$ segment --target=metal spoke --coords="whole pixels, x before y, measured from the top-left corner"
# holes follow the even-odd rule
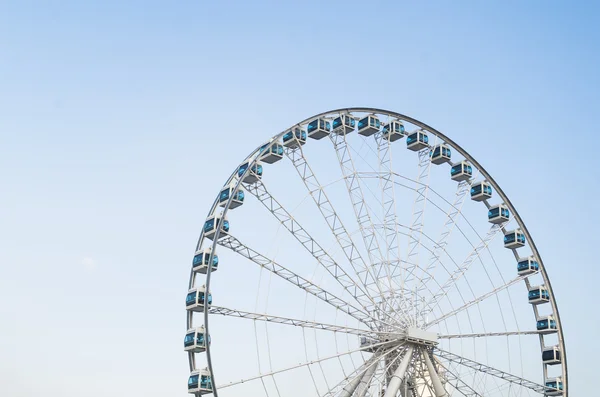
[[[260,180],[255,183],[246,187],[247,191],[256,197],[303,246],[327,271],[330,275],[334,277],[347,292],[367,311],[369,306],[376,303],[373,300],[356,282],[312,237],[299,223],[269,192],[264,184]]]
[[[261,374],[248,378],[228,383],[223,385],[219,385],[217,389],[221,389],[248,382],[254,380],[260,379],[268,376],[272,376],[277,374],[312,365],[317,364],[321,362],[333,359],[354,353],[360,352],[363,348],[358,348],[345,352],[336,354],[302,363],[282,369],[277,370],[269,372],[270,373]],[[381,342],[371,346],[375,347],[382,346],[389,342]]]
[[[211,306],[209,310],[209,314],[216,314],[225,316],[242,318],[246,319],[269,322],[306,328],[320,329],[328,331],[344,333],[363,336],[363,335],[376,334],[379,332],[362,329],[329,324],[309,321],[265,314],[255,313],[215,306]]]
[[[444,339],[463,338],[473,338],[486,337],[507,336],[530,335],[538,335],[543,334],[543,331],[533,330],[528,331],[513,331],[499,332],[483,333],[461,334],[439,335],[438,334],[438,338]]]
[[[547,389],[550,390],[544,386],[528,380],[495,368],[477,362],[455,354],[436,348],[434,354],[449,361],[468,367],[479,372],[487,374],[511,383],[525,387],[539,393],[544,393]]]
[[[230,235],[218,241],[219,245],[228,248],[271,272],[311,294],[360,321],[370,327],[375,323],[382,321],[374,318],[340,298],[326,291],[317,285],[282,266],[274,261],[241,243],[237,238]]]
[[[508,282],[481,296],[446,314],[427,323],[424,328],[426,329],[447,319],[486,299],[497,294],[499,292],[505,289],[526,278],[528,276],[518,276],[518,277]]]
[[[372,297],[377,296],[381,294],[377,288],[373,289],[373,284],[377,285],[369,267],[361,256],[360,251],[355,245],[348,232],[338,215],[326,194],[323,187],[319,182],[303,154],[302,146],[292,149],[289,148],[284,151],[286,155],[292,162],[309,193],[339,244],[343,252],[363,286],[367,289],[368,295]]]
[[[445,373],[445,377],[448,383],[461,394],[466,397],[484,397],[477,392],[470,386],[467,383],[460,379],[460,377],[453,373],[448,367],[443,365],[440,361],[436,359],[436,363],[443,368]]]
[[[385,291],[386,285],[380,282],[382,270],[386,273],[388,294],[394,289],[392,284],[388,266],[385,263],[385,259],[373,226],[373,222],[369,211],[357,173],[350,149],[344,133],[334,133],[329,135],[333,143],[346,186],[354,211],[359,228],[374,274],[371,274],[373,280],[371,284],[367,284],[368,288],[373,284],[379,292],[379,295],[386,306],[388,297]],[[404,313],[397,313],[393,305],[388,307],[402,318],[405,317]],[[374,267],[378,265],[378,269]]]
[[[498,233],[502,229],[501,225],[493,224],[487,234],[480,242],[470,253],[466,258],[451,275],[449,279],[444,283],[441,289],[437,292],[426,302],[424,307],[420,313],[421,318],[425,318],[429,313],[433,311],[436,305],[439,305],[440,300],[448,293],[451,287],[455,285],[458,280],[467,272],[474,260],[478,258],[481,251],[487,247],[492,240]]]

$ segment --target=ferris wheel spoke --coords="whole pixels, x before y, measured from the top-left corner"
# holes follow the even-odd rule
[[[267,373],[256,375],[251,377],[228,383],[218,386],[218,389],[222,389],[248,382],[255,380],[259,380],[263,378],[305,367],[313,365],[317,365],[322,362],[338,358],[339,357],[348,355],[360,352],[362,348],[355,349],[333,355],[328,356],[290,366],[282,369],[271,371]],[[372,347],[379,347],[383,346],[389,342],[381,342],[376,344],[372,345]]]
[[[449,366],[443,365],[439,359],[436,359],[436,363],[437,363],[439,367],[443,368],[445,377],[448,383],[456,390],[462,395],[466,397],[485,397],[476,391],[453,372],[449,368]]]
[[[471,265],[479,256],[481,251],[486,248],[497,234],[502,230],[502,226],[497,224],[493,224],[487,234],[480,242],[470,253],[467,257],[454,271],[449,278],[443,285],[441,289],[437,292],[427,301],[426,301],[424,306],[420,313],[421,318],[423,318],[432,311],[442,298],[448,293],[450,289],[468,271]]]
[[[374,323],[381,323],[381,320],[377,320],[368,314],[322,288],[272,260],[240,242],[237,238],[230,235],[225,238],[218,240],[218,244],[250,260],[265,269],[289,282],[299,288],[307,292],[365,324],[370,327]]]
[[[335,280],[367,311],[369,306],[375,302],[362,288],[327,252],[300,224],[269,192],[260,179],[257,182],[247,187],[247,191],[254,195],[302,245]]]
[[[380,296],[381,293],[377,283],[364,259],[338,215],[325,192],[324,187],[319,182],[303,153],[302,147],[298,147],[293,149],[286,149],[285,153],[295,167],[305,186],[327,224],[330,230],[335,237],[342,251],[370,297]]]
[[[509,373],[484,364],[475,361],[449,352],[436,348],[434,353],[437,357],[442,358],[448,361],[453,362],[474,370],[480,373],[483,373],[497,378],[532,390],[538,393],[543,393],[547,390],[551,390],[545,386],[521,377]]]
[[[468,338],[481,338],[488,337],[509,336],[532,335],[539,335],[544,333],[542,331],[534,330],[528,330],[524,331],[515,331],[493,332],[482,333],[462,334],[458,334],[438,335],[438,338],[443,339]]]
[[[390,292],[394,289],[390,273],[378,239],[375,234],[375,230],[370,212],[366,202],[351,152],[351,148],[348,144],[344,133],[331,133],[330,137],[333,143],[349,196],[354,210],[355,216],[371,265],[372,274],[370,271],[373,285],[379,290],[379,295],[383,302],[387,302],[388,298],[386,292]],[[404,313],[398,313],[393,305],[385,304],[390,309],[402,318],[406,317]],[[382,271],[387,279],[387,285],[381,285]],[[388,290],[384,291],[387,286]]]
[[[469,191],[470,185],[468,181],[462,181],[458,183],[454,201],[446,215],[446,221],[443,227],[439,238],[434,246],[433,251],[428,264],[423,271],[423,275],[420,279],[420,284],[417,288],[417,293],[423,292],[427,283],[433,279],[432,274],[440,261],[441,250],[442,252],[448,244],[448,240],[452,233],[456,225],[457,218],[461,215],[462,207],[465,198]]]
[[[256,313],[216,306],[211,306],[209,310],[209,314],[213,314],[246,319],[258,321],[262,321],[305,328],[310,328],[362,336],[372,334],[377,334],[378,332],[369,330],[336,325],[310,321],[277,316],[266,314]]]
[[[426,329],[443,321],[451,317],[456,315],[472,306],[477,304],[490,297],[497,295],[500,291],[504,290],[513,285],[527,278],[527,276],[519,276],[492,290],[466,303],[462,306],[437,318],[426,324],[424,328]]]

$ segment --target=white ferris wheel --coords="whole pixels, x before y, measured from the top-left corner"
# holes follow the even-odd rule
[[[560,317],[548,275],[531,236],[512,203],[480,163],[449,138],[418,120],[394,112],[368,108],[351,108],[326,112],[305,120],[276,135],[250,153],[236,168],[220,191],[204,222],[193,260],[186,301],[187,325],[184,347],[189,357],[188,393],[198,395],[290,397],[298,396],[343,397],[360,396],[410,397],[475,396],[568,396],[567,361]],[[471,137],[486,140],[491,156],[508,150],[502,138]],[[504,171],[510,176],[519,176],[519,159],[510,159]],[[225,152],[221,166],[230,162]]]

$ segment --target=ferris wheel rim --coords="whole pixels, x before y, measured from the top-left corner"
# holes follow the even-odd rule
[[[314,115],[294,124],[286,129],[275,135],[252,151],[234,170],[223,187],[230,186],[235,181],[234,189],[239,189],[244,178],[258,161],[261,147],[274,143],[293,128],[307,123],[318,118],[342,114],[363,113],[368,113],[389,116],[412,124],[435,135],[461,155],[469,162],[473,164],[489,184],[491,184],[505,204],[512,213],[516,222],[526,238],[533,255],[539,261],[539,273],[543,279],[545,288],[549,290],[549,297],[554,317],[558,325],[557,333],[558,337],[558,344],[561,350],[562,362],[562,376],[564,387],[564,396],[568,397],[568,370],[566,349],[564,341],[564,332],[555,295],[545,266],[533,239],[521,217],[509,198],[500,186],[478,161],[452,139],[436,129],[412,117],[399,113],[379,108],[361,107],[350,107],[331,110]],[[213,372],[210,343],[206,345],[207,366],[212,378],[213,392],[214,396],[219,397]],[[217,246],[221,230],[217,227],[211,246],[210,262]],[[207,336],[209,333],[209,305],[204,304],[204,325]],[[206,297],[209,293],[212,266],[208,266],[206,276]],[[215,214],[219,206],[219,197],[218,194],[206,218]],[[233,200],[233,195],[226,202],[221,213],[224,220]],[[196,369],[194,353],[188,353],[190,372]],[[195,271],[191,268],[188,288],[192,289],[196,276]],[[205,237],[204,229],[202,229],[196,247],[196,251],[201,247]],[[193,312],[187,311],[187,328],[189,329],[192,322]],[[242,174],[238,174],[239,167],[247,163],[247,167]],[[540,350],[544,348],[542,335],[540,333]]]

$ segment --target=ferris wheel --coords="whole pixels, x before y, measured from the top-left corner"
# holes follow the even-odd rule
[[[235,169],[218,194],[205,220],[194,255],[186,300],[187,324],[184,346],[189,358],[188,392],[195,395],[248,396],[392,397],[493,396],[568,396],[567,357],[557,304],[544,264],[528,230],[509,199],[479,162],[444,134],[419,121],[395,112],[368,108],[351,108],[329,111],[297,123],[256,148]],[[502,138],[487,139],[490,156],[507,150]],[[519,175],[519,159],[510,159],[505,170],[508,176]],[[230,162],[226,152],[219,167]]]

